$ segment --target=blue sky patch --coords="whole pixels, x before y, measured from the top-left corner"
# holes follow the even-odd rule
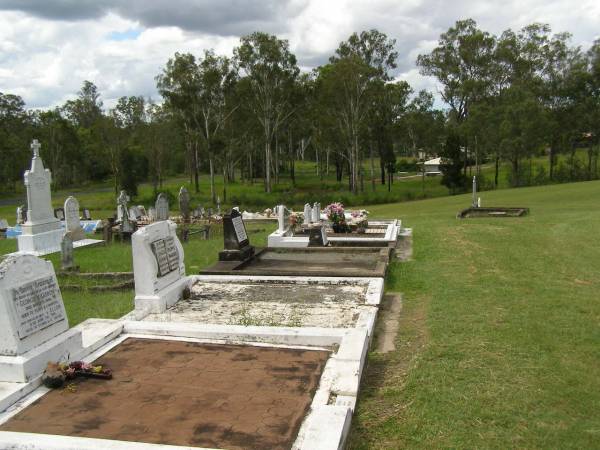
[[[142,30],[140,29],[129,29],[123,32],[117,31],[110,32],[108,36],[109,40],[117,41],[134,40],[141,34]]]

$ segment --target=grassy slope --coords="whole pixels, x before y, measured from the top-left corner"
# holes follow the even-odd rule
[[[529,218],[456,220],[454,214],[470,202],[466,196],[370,207],[372,215],[402,217],[407,225],[414,227],[415,261],[392,267],[387,289],[404,292],[404,307],[396,353],[371,356],[353,428],[350,448],[505,448],[509,447],[546,448],[596,448],[600,439],[600,283],[600,242],[598,238],[600,181],[564,185],[490,192],[483,195],[484,205],[531,207]]]

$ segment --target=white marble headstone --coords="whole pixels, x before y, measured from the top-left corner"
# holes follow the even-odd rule
[[[304,207],[303,216],[303,223],[304,225],[308,225],[311,222],[312,218],[312,209],[310,205],[311,204],[306,203]]]
[[[73,196],[69,196],[64,203],[65,221],[66,232],[70,234],[72,240],[75,241],[81,240],[85,238],[85,234],[81,225],[79,213],[79,203],[77,199]]]
[[[52,263],[28,254],[18,254],[6,257],[0,264],[0,355],[13,356],[22,354],[40,345],[65,331],[69,329],[66,313]]]
[[[152,310],[163,310],[166,305],[162,299],[173,286],[183,281],[185,274],[184,255],[183,248],[176,234],[176,224],[169,220],[163,220],[146,226],[135,232],[132,236],[132,248],[136,301],[136,308],[148,307]],[[172,300],[178,299],[176,295]]]

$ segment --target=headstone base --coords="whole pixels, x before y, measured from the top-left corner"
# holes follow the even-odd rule
[[[248,259],[255,255],[255,248],[252,246],[247,246],[237,250],[224,250],[219,253],[219,261],[243,261]]]
[[[0,356],[0,382],[27,382],[39,375],[41,375],[49,361],[56,362],[60,362],[70,360],[71,356],[80,352],[83,348],[82,335],[81,330],[75,329],[69,329],[46,342],[18,356]]]
[[[18,246],[19,252],[30,253],[40,256],[60,251],[62,239],[64,234],[62,229],[53,230],[34,234],[26,234],[24,229],[24,233],[18,236]]]
[[[162,313],[183,297],[183,291],[191,284],[189,277],[185,277],[170,285],[153,295],[149,295],[139,294],[135,296],[135,315],[139,315],[141,317],[151,313]]]

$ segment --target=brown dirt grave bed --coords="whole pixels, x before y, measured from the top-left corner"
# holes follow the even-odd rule
[[[213,344],[167,340],[129,338],[95,361],[114,369],[114,380],[77,379],[74,393],[64,389],[51,391],[2,425],[0,430],[76,436],[177,445],[234,449],[289,449],[294,442],[304,417],[308,411],[329,354],[325,351]]]

